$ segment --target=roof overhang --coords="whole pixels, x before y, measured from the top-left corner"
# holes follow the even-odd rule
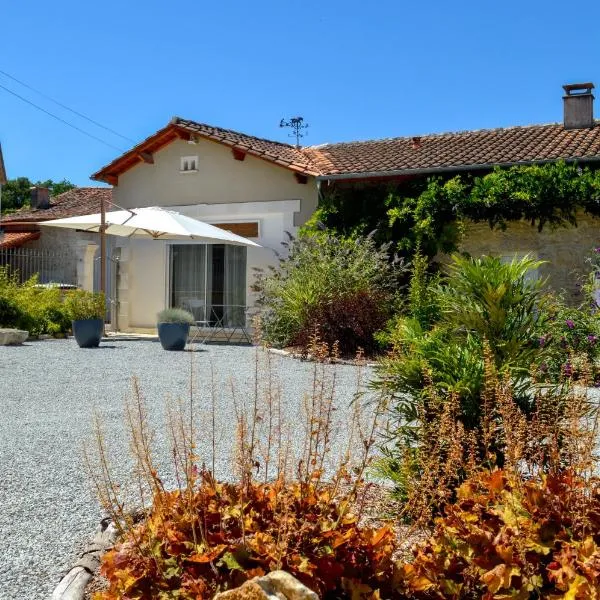
[[[374,179],[388,179],[396,177],[404,177],[464,172],[467,171],[490,170],[496,167],[508,168],[514,166],[523,166],[561,162],[570,163],[585,163],[600,162],[600,156],[597,157],[563,158],[529,161],[479,164],[463,165],[429,168],[363,172],[328,174],[316,176],[317,182],[330,181],[357,180]]]
[[[227,147],[234,151],[238,151],[261,159],[271,164],[299,174],[315,177],[318,173],[310,171],[294,164],[287,164],[279,160],[275,156],[271,158],[255,151],[246,144],[236,144],[226,139],[217,139],[209,135],[204,135],[200,132],[191,131],[172,122],[92,175],[91,180],[102,181],[114,186],[118,185],[119,176],[135,166],[143,162],[152,162],[152,154],[158,151],[167,145],[177,140],[189,141],[193,138],[201,138]]]

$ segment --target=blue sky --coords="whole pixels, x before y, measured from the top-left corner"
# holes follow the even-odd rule
[[[277,140],[290,141],[278,126],[281,118],[300,114],[310,125],[306,144],[560,121],[562,117],[562,83],[592,81],[600,86],[600,1],[584,0],[575,3],[535,0],[428,2],[330,0],[228,1],[103,0],[99,2],[1,0],[0,69],[136,141],[149,136],[176,115]],[[0,89],[0,136],[9,177],[26,176],[33,180],[66,178],[80,185],[90,184],[88,175],[116,157],[120,152],[88,138],[41,113]],[[131,144],[78,118],[0,74],[1,84],[124,150]]]

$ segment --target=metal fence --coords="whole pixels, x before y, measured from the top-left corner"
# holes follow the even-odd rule
[[[77,285],[77,258],[73,252],[25,248],[5,248],[0,250],[0,267],[7,267],[10,273],[14,275],[23,283],[37,274],[39,284],[48,284]]]

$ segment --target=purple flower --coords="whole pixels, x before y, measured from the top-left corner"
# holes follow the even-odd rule
[[[600,253],[600,247],[596,247],[595,249],[594,247],[594,252],[596,253]]]
[[[546,342],[546,336],[541,336],[539,339],[539,346],[543,348]]]
[[[592,344],[595,344],[597,340],[597,336],[593,335],[588,335],[587,337],[588,341]]]
[[[563,367],[563,371],[565,375],[565,376],[570,377],[572,374],[572,368],[571,364],[567,362]]]
[[[568,319],[564,322],[566,322],[566,325],[570,328],[568,329],[572,329],[575,327],[575,323],[572,319]]]

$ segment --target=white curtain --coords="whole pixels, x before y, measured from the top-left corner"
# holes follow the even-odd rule
[[[243,246],[225,245],[225,252],[224,302],[227,307],[227,311],[225,317],[225,325],[231,327],[245,326],[246,284],[246,274],[247,248]]]
[[[202,244],[192,245],[177,244],[171,246],[171,306],[191,311],[197,321],[202,321],[206,319],[206,293],[207,273],[206,269],[207,257],[207,246]]]
[[[247,252],[244,246],[193,244],[172,244],[171,249],[171,306],[183,308],[192,312],[196,321],[214,322],[222,317],[224,327],[237,327],[245,325],[246,284],[246,270]],[[223,271],[223,289],[214,289],[214,282],[220,279],[213,272],[213,251],[216,247],[224,252]],[[222,297],[222,301],[216,300],[217,304],[213,307],[213,297]]]

